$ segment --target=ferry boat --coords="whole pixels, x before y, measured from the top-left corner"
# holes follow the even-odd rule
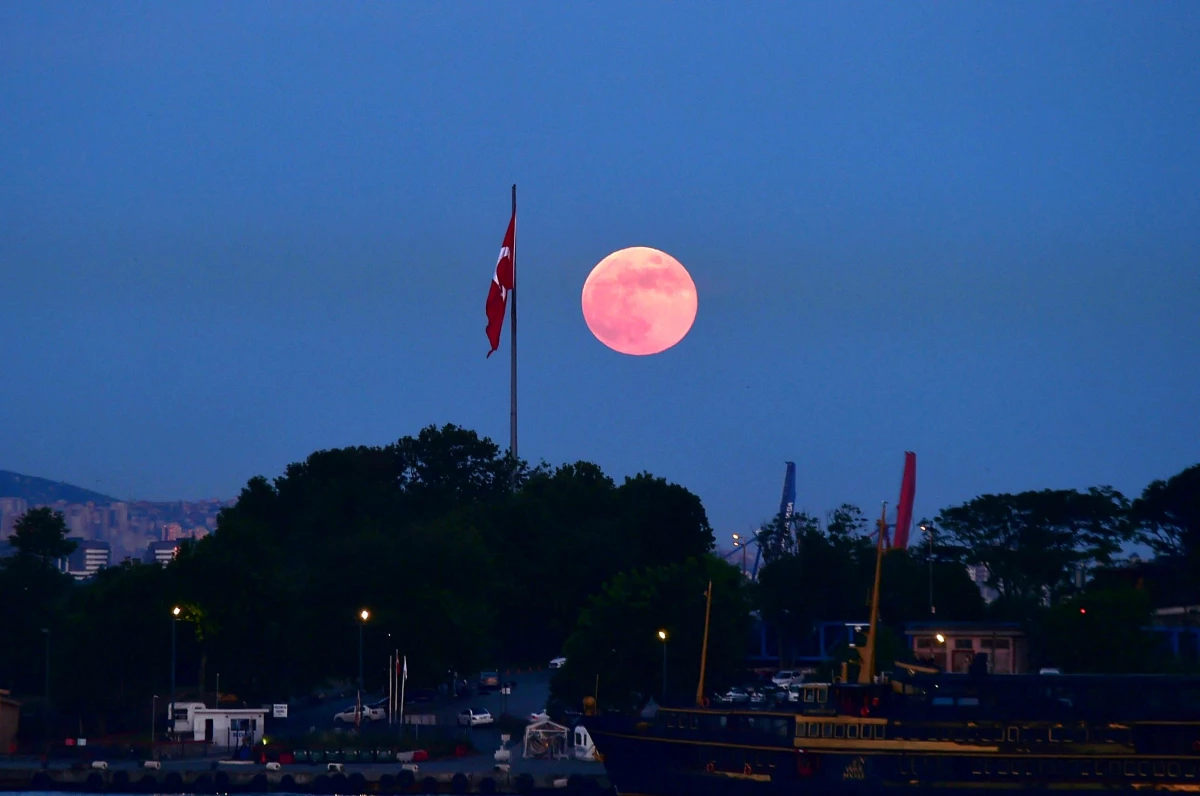
[[[621,796],[699,796],[713,794],[935,793],[1109,791],[1200,792],[1200,677],[1157,675],[1031,675],[945,674],[918,666],[899,665],[896,673],[876,675],[873,661],[885,523],[881,519],[870,629],[856,682],[805,683],[800,702],[770,708],[710,707],[703,698],[703,662],[695,707],[654,706],[636,717],[601,713],[586,721],[613,785]]]

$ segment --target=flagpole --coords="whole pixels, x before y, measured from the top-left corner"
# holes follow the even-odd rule
[[[510,454],[512,458],[514,486],[516,474],[515,468],[518,454],[517,437],[517,322],[516,255],[516,184],[512,185],[512,214],[514,230],[512,252],[513,280],[510,295],[510,313],[511,372],[510,411]]]
[[[401,729],[401,734],[403,734],[403,726],[406,682],[407,678],[407,661],[406,654],[403,658],[403,667],[400,679],[400,692],[399,715],[399,721]]]

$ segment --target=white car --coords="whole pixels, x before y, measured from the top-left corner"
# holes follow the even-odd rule
[[[744,703],[749,701],[750,696],[744,688],[738,687],[733,687],[724,694],[719,696],[720,701],[728,703]]]
[[[468,709],[459,713],[457,719],[460,726],[472,727],[482,725],[489,725],[494,723],[493,718],[489,711],[483,710],[477,711],[472,709]]]
[[[557,669],[561,668],[567,661],[566,657],[561,656],[553,659],[549,662],[549,669]]]
[[[802,672],[794,670],[780,670],[772,678],[772,682],[776,685],[786,689],[790,685],[803,682],[804,676]]]
[[[385,720],[386,716],[386,712],[383,708],[363,705],[361,709],[361,723]],[[356,715],[356,707],[352,705],[334,715],[334,722],[338,724],[351,724],[355,723]]]
[[[535,723],[550,720],[547,712],[543,710],[530,714],[527,719],[531,723]]]

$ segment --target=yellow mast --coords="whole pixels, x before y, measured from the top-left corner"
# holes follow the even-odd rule
[[[884,537],[886,530],[886,517],[887,503],[884,502],[881,516],[878,525],[877,553],[871,602],[870,622],[866,645],[859,649],[860,661],[860,667],[858,677],[858,684],[871,684],[874,679],[876,665],[876,635],[878,619],[880,598],[881,573],[884,550]]]
[[[712,594],[712,582],[710,579],[706,593],[706,609],[702,648],[701,662],[699,679],[696,694],[696,706],[699,707],[703,705],[704,699],[703,694],[704,690],[707,650]]]

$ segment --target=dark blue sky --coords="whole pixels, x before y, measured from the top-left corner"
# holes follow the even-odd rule
[[[430,423],[458,422],[507,443],[508,360],[486,359],[484,301],[509,210],[509,184],[519,183],[518,269],[522,353],[521,454],[536,461],[594,460],[617,477],[647,468],[699,493],[721,538],[765,519],[776,509],[785,458],[799,462],[799,507],[822,512],[847,499],[871,512],[898,493],[904,449],[919,452],[917,518],[982,492],[1111,484],[1129,494],[1200,460],[1200,8],[1197,3],[595,4],[25,3],[0,3],[0,466],[139,499],[230,496],[253,474],[275,475],[316,448],[388,442]],[[580,314],[580,288],[595,262],[632,244],[660,247],[689,267],[699,291],[699,316],[688,338],[661,356],[632,359],[607,350],[591,336]]]

